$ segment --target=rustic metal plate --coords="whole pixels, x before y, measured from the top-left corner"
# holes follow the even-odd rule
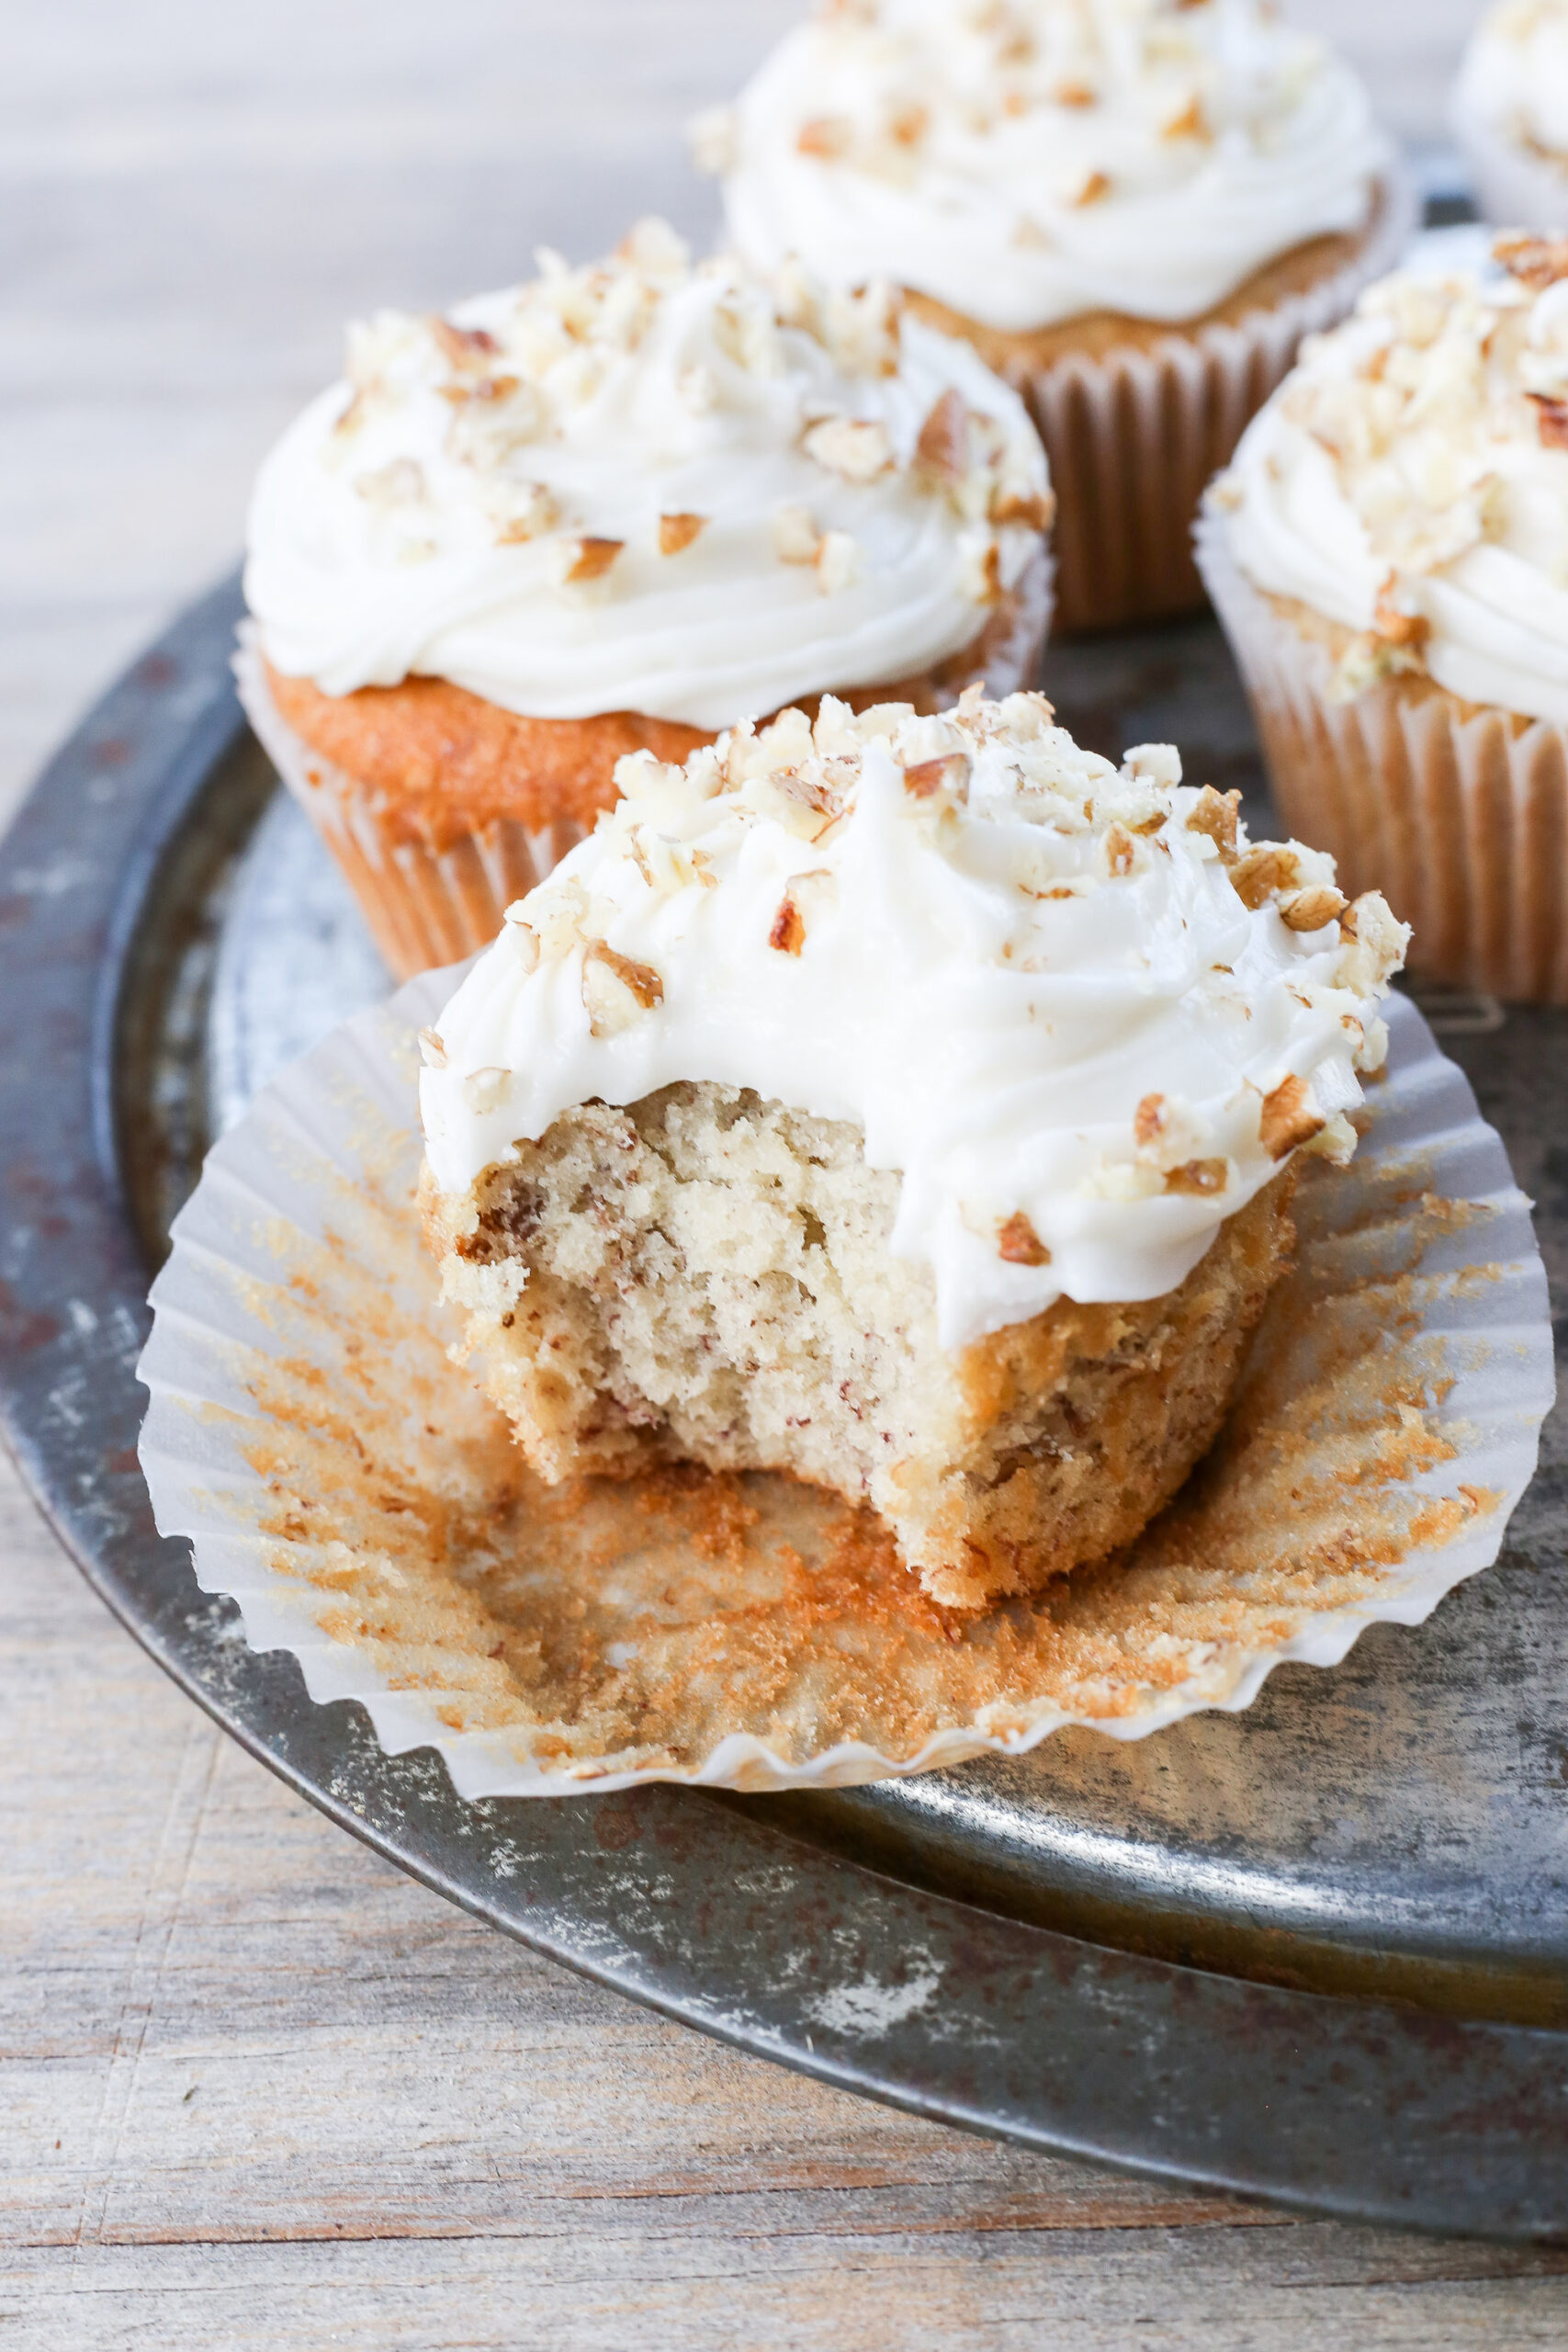
[[[291,1657],[249,1652],[229,1607],[198,1593],[181,1546],[155,1536],[134,1455],[146,1280],[210,1134],[281,1059],[384,985],[352,908],[244,733],[226,673],[238,595],[229,585],[195,607],[108,696],[49,770],[0,854],[0,1398],[22,1470],[88,1577],[162,1664],[244,1744],[356,1836],[490,1921],[671,2014],[840,2084],[1021,2141],[1341,2211],[1509,2235],[1568,2237],[1568,1716],[1555,1637],[1564,1620],[1564,1418],[1547,1423],[1541,1469],[1496,1569],[1459,1590],[1422,1630],[1374,1629],[1335,1673],[1284,1668],[1244,1716],[1204,1716],[1133,1747],[1066,1734],[1033,1757],[806,1799],[728,1800],[662,1787],[623,1797],[461,1804],[430,1754],[386,1758],[356,1707],[311,1705]],[[1170,736],[1203,777],[1257,788],[1252,731],[1218,633],[1197,625],[1055,652],[1048,682],[1074,731],[1103,750]],[[1558,1296],[1568,1247],[1568,1017],[1461,999],[1428,1006],[1541,1204],[1541,1238]]]

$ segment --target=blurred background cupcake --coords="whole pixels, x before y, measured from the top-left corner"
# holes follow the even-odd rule
[[[1481,17],[1467,46],[1451,103],[1452,128],[1462,151],[1477,208],[1487,220],[1541,232],[1568,230],[1568,0],[1501,0]]]
[[[1336,856],[1347,891],[1377,885],[1416,933],[1411,963],[1433,978],[1518,999],[1568,1001],[1568,248],[1520,235],[1497,241],[1498,262],[1464,265],[1475,232],[1431,239],[1431,256],[1365,293],[1354,319],[1316,341],[1244,437],[1233,466],[1209,493],[1199,532],[1200,564],[1250,692],[1283,824]]]
[[[678,761],[727,725],[836,691],[859,705],[897,696],[936,709],[977,677],[1001,695],[1032,679],[1049,617],[1049,482],[1024,407],[967,345],[905,315],[886,288],[822,294],[797,270],[770,290],[732,261],[692,266],[686,246],[662,222],[644,221],[607,262],[575,271],[547,253],[531,284],[463,304],[448,317],[385,313],[350,333],[346,377],[309,406],[265,463],[252,502],[240,687],[255,730],[340,860],[388,962],[400,977],[468,954],[614,800],[616,760],[640,747]]]
[[[729,236],[749,260],[774,268],[790,254],[845,284],[883,277],[907,288],[919,314],[962,334],[1026,394],[1050,455],[1060,506],[1055,544],[1058,622],[1077,629],[1181,612],[1202,603],[1189,534],[1201,488],[1289,365],[1303,333],[1343,316],[1359,286],[1398,257],[1414,216],[1402,174],[1353,72],[1319,41],[1286,27],[1256,0],[829,0],[774,50],[733,107],[703,117],[694,130],[698,159],[722,176]]]

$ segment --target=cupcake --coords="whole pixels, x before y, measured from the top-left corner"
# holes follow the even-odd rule
[[[604,265],[574,271],[547,252],[533,283],[464,304],[448,318],[383,314],[350,334],[346,378],[310,405],[264,466],[251,509],[241,689],[257,732],[342,863],[388,961],[400,976],[460,957],[493,938],[506,905],[532,887],[613,801],[616,761],[639,749],[677,763],[729,724],[836,690],[857,704],[897,695],[936,709],[975,678],[1007,692],[1032,677],[1049,616],[1049,479],[1024,407],[964,344],[909,317],[886,288],[822,295],[798,272],[777,295],[729,261],[694,266],[672,231],[649,221]]]
[[[890,705],[858,715],[838,698],[728,733],[680,765],[636,753],[620,769],[621,804],[508,919],[422,1041],[425,1229],[485,1378],[533,1469],[552,1484],[583,1470],[626,1476],[666,1462],[784,1473],[872,1507],[931,1599],[967,1610],[1040,1584],[1132,1540],[1216,1435],[1251,1330],[1291,1246],[1290,1194],[1302,1155],[1349,1156],[1359,1072],[1380,1066],[1386,1036],[1375,1008],[1406,938],[1375,894],[1347,906],[1327,857],[1294,843],[1249,844],[1232,796],[1185,786],[1169,746],[1133,750],[1121,767],[1077,747],[1036,694],[987,702],[974,689],[946,716]]]
[[[734,107],[704,118],[695,130],[698,160],[722,175],[730,238],[752,263],[775,269],[789,254],[843,285],[883,278],[904,287],[920,317],[968,340],[1027,397],[1050,457],[1060,508],[1055,543],[1058,621],[1077,629],[1181,612],[1201,604],[1190,529],[1202,487],[1290,363],[1303,334],[1342,317],[1361,284],[1395,261],[1413,219],[1407,191],[1354,74],[1317,42],[1286,28],[1252,0],[829,0],[775,50]]]
[[[1499,239],[1495,265],[1404,271],[1365,293],[1352,320],[1306,348],[1295,372],[1247,430],[1232,468],[1213,488],[1199,531],[1200,562],[1251,695],[1282,821],[1336,856],[1345,888],[1379,887],[1416,932],[1415,962],[1433,979],[1517,999],[1568,1002],[1568,242]]]
[[[1540,232],[1568,229],[1568,0],[1505,0],[1483,14],[1467,47],[1450,107],[1452,127],[1467,164],[1479,209],[1484,219]]]

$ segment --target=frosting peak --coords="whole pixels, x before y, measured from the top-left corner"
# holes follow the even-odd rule
[[[792,251],[842,282],[884,276],[995,328],[1024,332],[1100,309],[1174,322],[1207,312],[1269,260],[1321,234],[1361,230],[1390,157],[1356,77],[1318,42],[1284,26],[1254,0],[832,0],[778,46],[733,107],[703,118],[695,129],[698,157],[723,175],[731,235],[743,254],[769,268]]]
[[[685,246],[662,222],[642,222],[608,261],[580,270],[544,252],[537,279],[429,319],[388,312],[350,332],[346,379],[310,406],[263,468],[252,507],[246,592],[274,666],[337,694],[433,673],[517,712],[571,718],[624,708],[712,729],[827,688],[911,676],[963,650],[1037,554],[1051,506],[1044,460],[1021,403],[965,346],[905,317],[886,288],[829,292],[794,269],[772,290],[731,259],[693,266]]]
[[[1301,1147],[1348,1153],[1359,1069],[1379,1066],[1385,1038],[1374,1008],[1408,936],[1373,894],[1347,909],[1326,856],[1296,844],[1249,844],[1231,798],[1185,786],[1170,746],[1140,747],[1119,767],[1076,746],[1038,695],[989,704],[973,691],[946,717],[888,705],[859,717],[829,696],[814,726],[793,709],[763,730],[740,727],[679,769],[641,754],[620,764],[621,804],[521,903],[426,1035],[421,1098],[431,1170],[442,1191],[459,1192],[569,1109],[593,1099],[624,1105],[682,1080],[726,1084],[863,1128],[868,1162],[903,1177],[893,1251],[931,1266],[942,1344],[953,1350],[1069,1295],[1080,1301],[1154,1297],[1178,1285],[1232,1215]]]
[[[1568,723],[1568,240],[1500,239],[1495,264],[1443,268],[1437,238],[1430,266],[1404,270],[1365,292],[1351,321],[1305,345],[1298,368],[1247,430],[1232,468],[1214,491],[1236,562],[1259,588],[1300,602],[1358,634],[1340,663],[1337,689],[1347,697],[1390,672],[1422,670],[1463,700]]]

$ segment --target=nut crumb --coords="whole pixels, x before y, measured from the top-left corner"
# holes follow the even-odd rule
[[[1292,1073],[1262,1101],[1259,1126],[1260,1142],[1272,1159],[1279,1160],[1314,1136],[1326,1123],[1312,1104],[1308,1089],[1301,1079]]]
[[[799,909],[792,897],[786,894],[776,911],[769,934],[769,944],[772,948],[796,956],[800,955],[806,937],[806,927]]]
[[[1005,1262],[1031,1267],[1041,1267],[1051,1263],[1051,1251],[1041,1240],[1027,1215],[1021,1211],[1015,1213],[999,1226],[998,1235],[998,1254]]]
[[[1339,918],[1348,905],[1340,892],[1331,886],[1313,886],[1299,891],[1292,897],[1280,901],[1278,910],[1283,922],[1292,931],[1303,933],[1315,932]]]
[[[1168,1193],[1194,1195],[1213,1195],[1225,1192],[1229,1175],[1228,1161],[1223,1158],[1204,1158],[1191,1160],[1167,1171],[1164,1178],[1164,1188]]]
[[[667,557],[678,554],[693,544],[705,527],[706,516],[693,513],[677,513],[660,516],[659,543],[660,554]]]
[[[1235,853],[1240,794],[1236,789],[1221,796],[1211,785],[1203,785],[1185,821],[1187,830],[1207,834],[1216,844],[1227,861]]]
[[[607,574],[626,543],[618,539],[589,536],[577,540],[575,553],[565,570],[564,580],[567,584],[580,584],[596,581]]]

